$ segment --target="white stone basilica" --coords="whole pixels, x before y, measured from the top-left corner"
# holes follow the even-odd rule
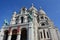
[[[9,23],[5,20],[4,24],[1,29],[0,32],[0,40],[60,40],[60,31],[59,33],[58,28],[55,27],[53,23],[46,14],[41,7],[39,11],[32,5],[29,9],[29,10],[26,8],[25,7],[21,8],[21,9],[18,14],[15,12],[13,13],[10,23],[8,24]]]

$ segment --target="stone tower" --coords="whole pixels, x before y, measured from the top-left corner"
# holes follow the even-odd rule
[[[34,6],[33,4],[29,9],[29,10],[26,8],[25,7],[21,8],[21,9],[18,14],[15,12],[14,11],[11,19],[11,20],[9,24],[7,23],[9,22],[5,21],[3,26],[2,27],[0,31],[0,40],[60,40],[60,34],[58,30],[54,25],[53,23],[46,14],[42,8],[40,8],[39,12]]]

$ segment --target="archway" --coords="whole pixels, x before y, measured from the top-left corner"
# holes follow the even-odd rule
[[[14,29],[12,32],[12,36],[11,40],[16,40],[17,38],[17,29]]]
[[[5,30],[4,32],[4,36],[3,40],[7,40],[8,38],[8,30]]]
[[[24,17],[21,17],[21,23],[23,23]]]
[[[21,31],[21,39],[19,40],[27,40],[27,29],[26,28],[22,28]]]

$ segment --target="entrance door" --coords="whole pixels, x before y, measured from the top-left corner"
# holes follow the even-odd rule
[[[15,28],[12,32],[12,36],[11,40],[16,40],[17,38],[17,30]]]
[[[4,32],[4,36],[3,40],[7,40],[8,38],[8,30],[5,30]]]
[[[19,40],[27,40],[27,32],[26,28],[22,28],[21,31],[21,39]]]

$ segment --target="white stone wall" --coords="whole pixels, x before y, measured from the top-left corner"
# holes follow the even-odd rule
[[[28,39],[27,40],[60,40],[60,34],[58,30],[56,31],[56,29],[55,29],[53,22],[47,16],[45,13],[41,8],[39,12],[34,6],[31,7],[28,12],[27,9],[25,8],[25,13],[23,13],[23,8],[21,9],[21,13],[20,14],[16,14],[16,12],[14,12],[13,16],[12,16],[12,19],[11,19],[10,25],[8,26],[9,29],[9,26],[12,27],[12,29],[16,29],[19,24],[22,30],[22,28],[27,28],[28,30],[27,31],[28,31],[27,37],[28,36]],[[29,16],[27,14],[29,14],[29,11],[32,11],[32,18],[33,18],[33,20],[31,20],[31,22],[28,22],[28,20],[27,17]],[[0,31],[0,40],[3,40],[3,36],[4,36],[4,29],[1,29],[1,31]],[[20,37],[22,37],[20,36],[22,34],[20,33],[20,35],[17,36],[17,40],[20,40]],[[16,24],[16,17],[19,16],[18,20],[19,19],[18,23]],[[11,40],[11,35],[13,35],[10,33],[10,35],[8,36],[8,40]],[[23,23],[21,23],[21,18],[22,16],[24,17]],[[43,30],[45,30],[45,35],[46,35],[46,38],[44,38],[44,33],[43,33]],[[46,34],[48,31],[50,38],[47,38],[47,34]],[[43,26],[41,25],[42,22],[45,23],[45,26]],[[37,16],[39,17],[39,22],[37,22]],[[40,32],[42,32],[42,36],[43,38],[41,38]],[[41,19],[41,16],[43,16],[43,19]],[[37,28],[40,27],[40,29]],[[48,24],[46,24],[48,22]],[[27,26],[27,24],[29,25]],[[7,28],[6,26],[5,28]],[[46,18],[48,18],[46,19]],[[46,21],[48,21],[46,22]],[[49,27],[51,27],[49,28]],[[39,15],[39,16],[38,15]],[[45,18],[46,17],[46,18]],[[12,25],[11,24],[12,24]],[[14,25],[15,24],[15,25]],[[11,30],[12,31],[12,30]]]
[[[55,29],[51,28],[50,31],[52,40],[58,40],[58,37]]]

